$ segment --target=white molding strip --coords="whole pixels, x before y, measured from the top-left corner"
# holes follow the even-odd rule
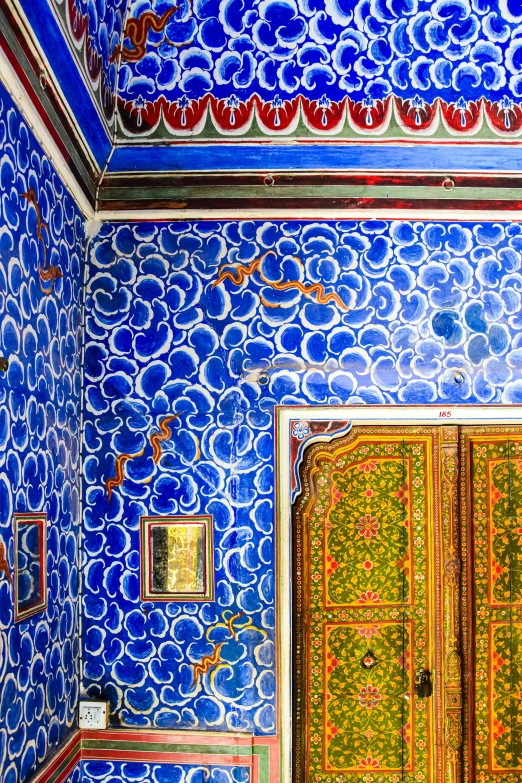
[[[92,220],[96,214],[73,175],[61,152],[34,106],[23,85],[4,52],[0,48],[0,80],[11,96],[32,132],[45,153],[70,194],[87,220]]]
[[[276,460],[275,473],[277,477],[276,496],[277,616],[278,640],[278,712],[281,761],[280,772],[280,783],[292,783],[292,653],[291,635],[292,621],[292,567],[291,552],[292,542],[291,529],[292,519],[290,445],[290,422],[297,420],[305,422],[316,420],[350,421],[354,426],[389,425],[439,425],[456,424],[505,425],[522,424],[522,405],[487,406],[467,405],[454,406],[434,405],[407,406],[393,405],[362,406],[280,406],[276,407]]]
[[[279,207],[237,210],[228,208],[207,210],[195,209],[154,209],[104,210],[98,211],[96,217],[103,222],[185,221],[190,220],[248,220],[252,219],[293,220],[299,219],[316,220],[400,220],[441,221],[453,223],[472,222],[522,222],[522,212],[510,210],[465,210],[445,209],[441,206],[437,209],[367,209],[363,207],[339,210],[317,208],[296,210]]]

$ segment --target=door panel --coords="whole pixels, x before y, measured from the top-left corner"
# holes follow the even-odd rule
[[[379,772],[412,771],[411,743],[413,720],[412,708],[413,672],[410,664],[414,639],[414,622],[400,620],[369,623],[334,623],[325,625],[323,649],[326,653],[324,680],[327,694],[323,709],[326,735],[324,765],[325,771],[356,772],[367,768],[369,772],[378,767]]]
[[[441,601],[436,562],[440,563],[440,528],[438,517],[439,428],[414,427],[360,428],[340,440],[311,447],[303,463],[302,494],[294,510],[295,623],[294,628],[294,780],[331,783],[344,780],[383,781],[415,780],[419,783],[434,779],[436,752],[436,698],[418,698],[414,686],[414,676],[421,668],[433,672],[440,649],[436,608]]]
[[[482,783],[498,779],[498,773],[522,772],[522,463],[522,429],[511,428],[463,428],[461,439],[462,453],[466,455],[463,477],[463,518],[467,517],[468,542],[464,549],[464,557],[469,550],[467,589],[471,606],[468,610],[468,621],[463,628],[467,643],[470,679],[467,727],[468,743],[467,749],[470,778],[476,777]]]

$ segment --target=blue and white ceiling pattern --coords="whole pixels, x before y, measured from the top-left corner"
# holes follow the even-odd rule
[[[446,139],[470,135],[486,141],[518,137],[522,132],[522,9],[519,0],[263,0],[78,0],[47,0],[58,16],[107,126],[112,126],[115,101],[118,105],[118,141],[199,137],[334,136],[351,138],[410,135]],[[28,13],[29,0],[18,0]]]
[[[148,135],[153,132],[177,135],[201,132],[210,123],[221,134],[241,135],[256,129],[266,134],[301,134],[305,129],[320,134],[361,135],[406,132],[426,135],[474,133],[487,130],[500,136],[517,135],[522,131],[522,9],[518,0],[295,0],[166,0],[154,3],[144,0],[131,0],[130,16],[138,20],[151,19],[145,53],[140,57],[135,41],[130,56],[121,58],[118,98],[123,131],[130,136]]]

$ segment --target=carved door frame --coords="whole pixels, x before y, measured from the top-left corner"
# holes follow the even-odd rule
[[[439,496],[443,561],[436,564],[440,574],[438,601],[443,602],[442,622],[439,628],[439,656],[445,659],[443,688],[438,688],[442,705],[438,712],[440,725],[436,727],[435,783],[465,783],[466,777],[460,763],[462,739],[462,694],[461,657],[458,647],[460,616],[460,546],[458,520],[460,511],[458,487],[459,478],[458,425],[498,426],[521,424],[522,406],[515,405],[397,406],[363,406],[277,406],[276,411],[276,531],[277,582],[276,597],[277,631],[277,736],[279,763],[279,780],[283,783],[291,783],[292,777],[292,558],[292,503],[298,489],[298,469],[305,447],[317,442],[329,442],[347,433],[353,427],[383,425],[390,426],[443,425],[439,440],[440,462]]]

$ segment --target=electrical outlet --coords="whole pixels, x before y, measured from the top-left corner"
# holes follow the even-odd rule
[[[102,701],[85,700],[79,702],[79,729],[106,729],[108,725],[108,702]]]

